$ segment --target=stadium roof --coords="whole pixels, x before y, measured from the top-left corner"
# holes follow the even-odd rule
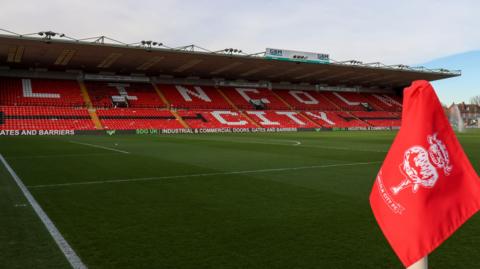
[[[310,63],[299,61],[284,61],[267,59],[260,53],[255,54],[235,53],[231,50],[212,52],[192,45],[178,48],[170,48],[160,43],[149,41],[144,41],[133,44],[126,44],[103,36],[90,39],[79,40],[50,32],[34,33],[42,37],[35,37],[27,35],[0,35],[0,64],[11,69],[25,69],[38,68],[53,71],[80,70],[86,73],[110,73],[116,75],[124,75],[139,74],[149,76],[170,76],[178,78],[189,77],[196,77],[204,79],[219,78],[235,80],[282,82],[337,85],[390,87],[395,88],[405,87],[413,80],[423,79],[430,81],[453,77],[461,75],[460,71],[452,71],[444,69],[428,69],[421,67],[414,68],[404,65],[387,66],[380,63],[372,63],[366,64],[355,60],[340,62],[331,60],[329,64]]]

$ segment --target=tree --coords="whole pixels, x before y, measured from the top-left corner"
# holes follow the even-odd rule
[[[475,97],[470,98],[470,102],[471,104],[480,105],[480,95],[476,95],[478,96],[473,96]]]

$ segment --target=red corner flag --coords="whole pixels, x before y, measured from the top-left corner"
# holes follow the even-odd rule
[[[468,160],[451,127],[446,117],[439,101],[431,85],[426,81],[416,81],[404,91],[402,122],[401,127],[379,171],[370,196],[370,204],[376,219],[385,236],[404,266],[408,267],[434,250],[468,219],[480,209],[480,181],[478,176]]]

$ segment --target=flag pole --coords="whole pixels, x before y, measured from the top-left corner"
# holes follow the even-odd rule
[[[406,269],[428,269],[428,256],[426,256],[424,257]]]

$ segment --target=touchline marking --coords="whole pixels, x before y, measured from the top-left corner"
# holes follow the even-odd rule
[[[253,170],[248,170],[225,172],[206,173],[194,174],[181,175],[169,176],[153,177],[135,178],[125,179],[103,180],[92,181],[76,182],[55,184],[33,185],[28,186],[28,188],[38,188],[59,187],[63,187],[79,185],[108,184],[107,183],[133,182],[144,181],[150,181],[166,179],[188,178],[212,176],[225,175],[244,174],[259,173],[272,172],[287,171],[300,170],[320,168],[325,168],[347,166],[367,165],[372,164],[377,164],[382,162],[376,161],[374,162],[361,162],[351,163],[322,165],[310,166],[294,167],[286,168],[276,168]]]
[[[0,153],[0,159],[3,164],[14,180],[37,215],[45,226],[52,237],[70,264],[74,269],[87,269],[87,267],[82,261],[59,231],[51,220],[38,203],[24,184],[23,182],[7,162],[4,157]]]
[[[125,151],[112,148],[99,145],[92,144],[79,142],[75,141],[68,141],[71,143],[83,145],[93,147],[99,148],[112,151],[118,152],[126,154],[130,154],[130,152]]]

